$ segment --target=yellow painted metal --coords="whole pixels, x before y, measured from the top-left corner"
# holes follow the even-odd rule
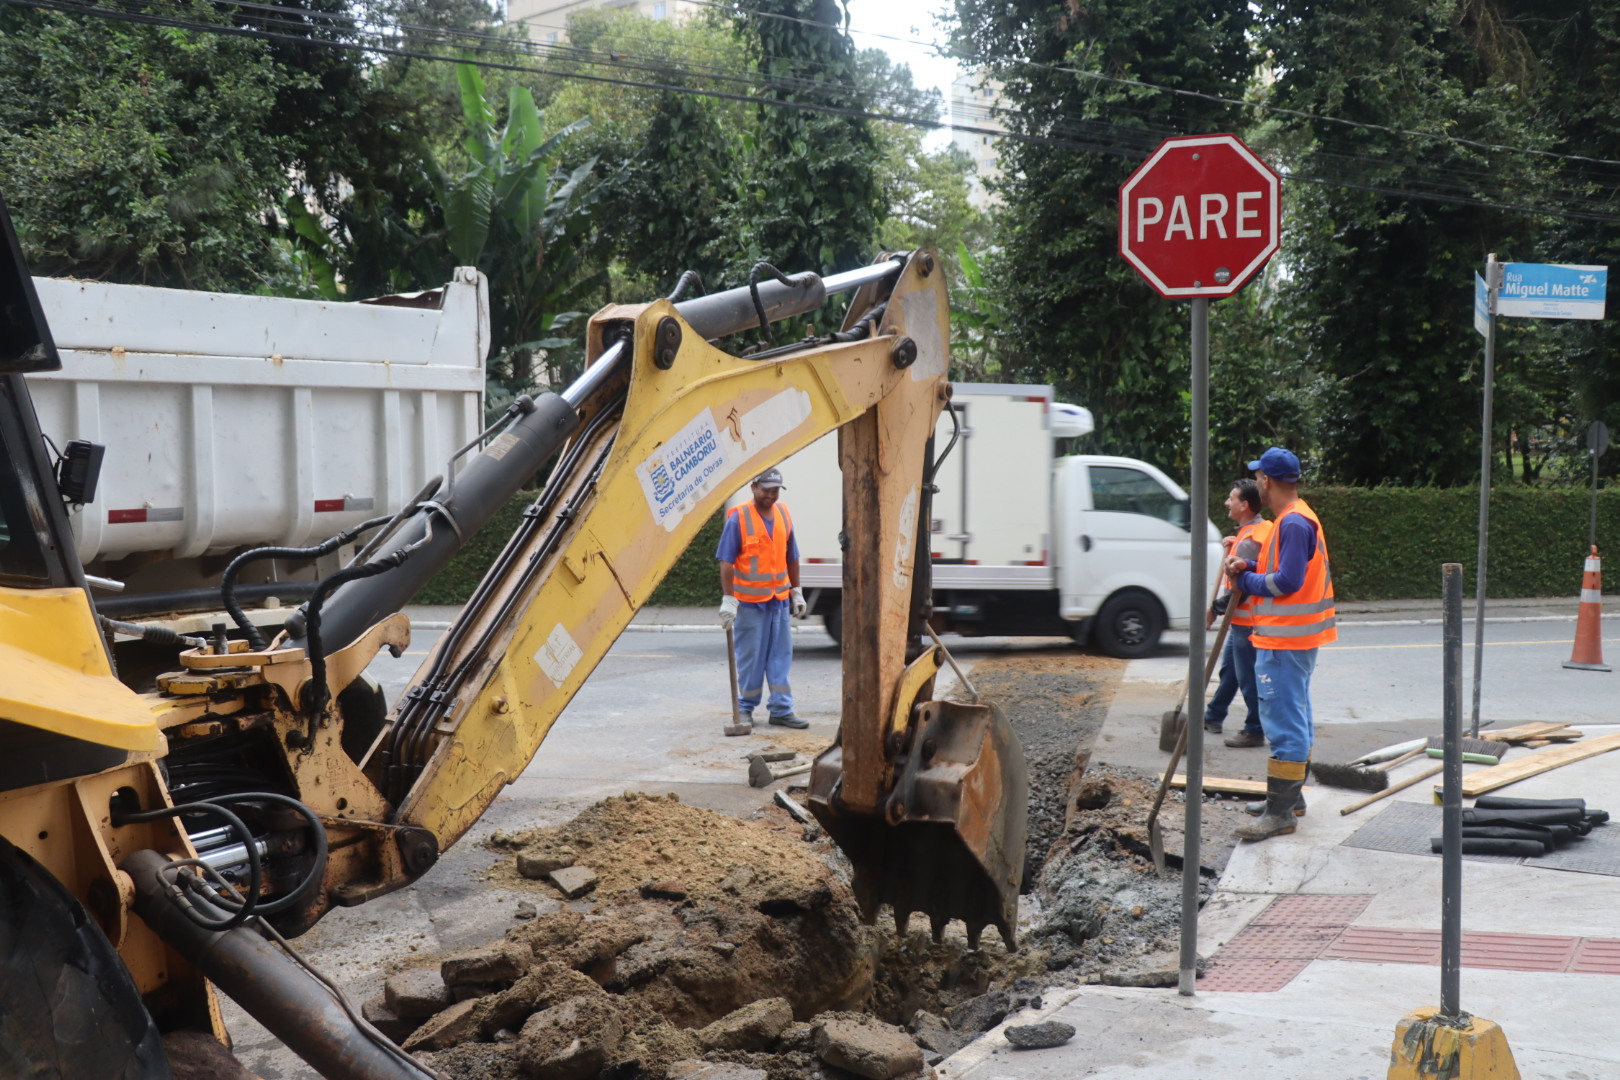
[[[895,283],[878,338],[808,348],[768,360],[737,358],[712,347],[682,321],[681,348],[667,371],[653,363],[654,330],[666,317],[680,321],[672,305],[662,300],[636,310],[629,392],[600,480],[584,497],[564,543],[543,562],[531,594],[518,599],[521,616],[502,630],[480,672],[478,688],[440,724],[441,739],[398,819],[434,831],[445,848],[466,831],[505,785],[516,779],[531,760],[555,719],[702,526],[749,478],[859,416],[900,387],[944,377],[948,343],[948,310],[942,274],[925,272],[914,256]],[[693,497],[655,508],[655,491],[672,477],[656,474],[658,450],[687,440],[706,440],[719,449]],[[918,361],[908,368],[896,367],[890,353],[901,336],[918,343]],[[896,415],[889,424],[916,420]]]
[[[134,751],[156,752],[164,748],[163,737],[147,703],[113,675],[87,594],[79,588],[25,589],[0,588],[0,718],[105,746]]]
[[[911,721],[912,712],[920,696],[944,665],[943,648],[936,647],[925,651],[908,666],[897,690],[894,710],[889,729],[891,733],[904,735]]]
[[[1441,1020],[1435,1007],[1423,1007],[1403,1018],[1397,1026],[1386,1080],[1520,1080],[1521,1075],[1514,1062],[1504,1031],[1493,1021],[1464,1014],[1457,1023]]]

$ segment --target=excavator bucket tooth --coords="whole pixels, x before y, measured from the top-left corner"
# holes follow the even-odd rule
[[[949,920],[943,915],[934,914],[930,916],[932,941],[936,944],[942,943],[945,930]]]
[[[990,705],[929,700],[916,708],[906,746],[894,763],[894,781],[880,815],[857,815],[844,807],[839,796],[844,748],[838,744],[820,754],[812,771],[808,806],[852,862],[854,891],[864,919],[870,923],[881,905],[887,902],[896,913],[926,912],[937,940],[948,920],[959,917],[970,927],[995,925],[1010,948],[1014,947],[1017,903],[1025,856],[1028,791],[1027,771],[1021,746],[998,708]]]
[[[897,907],[894,911],[894,919],[897,938],[903,940],[907,935],[911,912]]]
[[[978,951],[985,924],[981,922],[969,922],[967,926],[967,938],[970,950]]]

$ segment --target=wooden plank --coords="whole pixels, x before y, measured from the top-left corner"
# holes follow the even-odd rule
[[[1482,731],[1479,736],[1485,740],[1510,742],[1538,738],[1546,738],[1554,733],[1570,727],[1568,723],[1546,722],[1532,722],[1513,727],[1491,731]]]
[[[1561,745],[1475,772],[1463,777],[1462,793],[1464,797],[1473,797],[1575,761],[1581,760],[1620,748],[1620,732],[1576,743]]]
[[[1208,793],[1212,793],[1262,797],[1266,796],[1266,785],[1264,781],[1259,781],[1205,777],[1203,781],[1203,790]],[[1178,789],[1186,789],[1186,774],[1176,774],[1171,781],[1171,787]]]

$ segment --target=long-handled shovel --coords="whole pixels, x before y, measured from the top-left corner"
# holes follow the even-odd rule
[[[1162,714],[1159,737],[1159,750],[1167,752],[1174,750],[1178,757],[1185,745],[1185,725],[1188,718],[1183,714],[1191,688],[1185,685],[1174,711]],[[1223,619],[1206,664],[1205,683],[1207,688],[1212,664],[1221,654],[1230,620]],[[1218,597],[1223,578],[1217,574],[1216,584],[1211,599],[1212,603]],[[1235,606],[1235,596],[1228,604],[1228,612]]]
[[[730,678],[732,722],[722,728],[725,736],[743,736],[752,734],[753,730],[752,724],[742,718],[739,701],[739,683],[735,652],[733,627],[725,626],[726,648]]]
[[[1186,749],[1188,738],[1188,729],[1193,720],[1189,718],[1181,726],[1179,734],[1147,819],[1147,823],[1150,851],[1157,872],[1161,874],[1165,871],[1165,860],[1162,831],[1158,819],[1159,813],[1167,794],[1172,779]],[[1237,607],[1238,596],[1233,596],[1223,615],[1215,645],[1208,655],[1203,678],[1206,689],[1221,652],[1221,648]]]

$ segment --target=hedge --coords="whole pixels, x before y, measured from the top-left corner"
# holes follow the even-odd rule
[[[1348,600],[1439,598],[1441,564],[1451,561],[1463,564],[1465,591],[1472,596],[1477,562],[1479,488],[1323,488],[1302,492],[1322,520],[1332,556],[1335,594]],[[1492,597],[1578,597],[1588,542],[1590,491],[1577,488],[1551,489],[1506,485],[1493,487],[1490,504],[1487,594]],[[1620,489],[1598,492],[1597,533],[1601,553],[1606,539],[1620,536]],[[1225,523],[1224,509],[1217,509],[1212,518]]]
[[[1440,564],[1451,561],[1463,564],[1466,590],[1472,592],[1477,552],[1478,488],[1360,488],[1322,487],[1303,492],[1322,519],[1332,554],[1336,595],[1347,600],[1424,599],[1440,596]],[[1503,486],[1492,490],[1488,592],[1493,597],[1578,597],[1588,529],[1590,491]],[[416,598],[419,603],[463,603],[516,527],[533,496],[521,496],[506,507]],[[721,516],[716,513],[650,599],[656,606],[699,606],[717,603],[718,583],[713,553],[718,542]],[[1620,492],[1619,488],[1598,493],[1598,535],[1601,552],[1606,538],[1620,537]],[[1224,490],[1212,491],[1212,521],[1225,525]]]

